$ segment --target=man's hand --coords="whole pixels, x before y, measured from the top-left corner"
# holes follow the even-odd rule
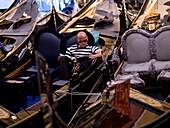
[[[98,49],[95,53],[96,54],[90,54],[89,57],[91,59],[95,59],[99,57],[102,57],[102,49]]]
[[[58,61],[60,61],[62,56],[58,56]]]
[[[62,56],[66,56],[63,54],[59,53],[58,60],[59,61],[60,61]]]
[[[93,59],[97,58],[95,54],[93,54],[89,55],[90,60],[91,59]]]

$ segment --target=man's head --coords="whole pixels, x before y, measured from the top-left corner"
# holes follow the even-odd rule
[[[86,33],[82,31],[80,31],[77,35],[78,46],[81,48],[82,48],[86,47],[88,43],[87,44],[88,40],[88,37]]]

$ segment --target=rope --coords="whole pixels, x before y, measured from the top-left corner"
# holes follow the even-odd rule
[[[122,1],[122,2],[125,14],[126,23],[126,27],[127,27],[127,23],[128,19],[127,15],[127,11],[125,3],[125,0]]]
[[[101,97],[101,93],[90,93],[78,92],[74,92],[70,93],[66,91],[61,91],[63,90],[55,92],[57,93],[61,93],[73,95],[90,95],[88,96],[92,95],[96,96],[100,95]]]
[[[70,121],[69,120],[68,126],[69,126],[75,117],[83,106],[84,105],[81,105],[74,114]],[[94,87],[93,85],[93,87],[88,95],[84,101],[83,104],[87,101],[89,97],[88,96],[94,93],[91,92],[95,89],[95,88],[98,83],[100,78],[99,78],[95,85]]]

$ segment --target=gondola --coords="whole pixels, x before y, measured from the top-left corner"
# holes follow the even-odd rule
[[[27,66],[31,65],[32,60],[33,41],[31,40],[29,40],[33,38],[25,38],[24,42],[23,43],[18,42],[20,41],[16,42],[19,46],[17,47],[7,54],[8,56],[3,57],[3,58],[1,61],[1,74],[0,74],[2,79],[1,80],[1,90],[5,90],[0,94],[5,95],[7,95],[8,98],[10,96],[7,94],[17,94],[18,91],[9,90],[10,86],[14,84],[14,85],[17,83],[19,85],[19,84],[23,85],[22,82],[16,83],[18,82],[17,81],[18,79],[25,81],[25,79],[19,79],[21,78],[25,78],[24,74],[25,75],[23,71],[27,68]],[[37,76],[33,75],[33,79],[28,79],[28,84],[26,81],[26,88],[24,85],[23,88],[26,92],[27,85],[36,85],[36,77]],[[15,88],[16,86],[12,86],[13,87],[17,90],[19,90],[19,92],[24,92],[24,90],[21,91],[22,87],[23,86],[19,86],[21,88],[19,89]],[[26,27],[26,24],[23,24],[22,26],[17,29],[14,29],[14,31],[18,30],[22,27]],[[55,27],[57,26],[52,26],[56,23],[52,23],[52,25],[50,24],[51,25],[45,24],[48,25],[50,27]],[[80,12],[79,11],[79,15],[84,12],[85,9]],[[50,20],[51,21],[56,21],[55,17],[52,18],[54,19]],[[12,38],[13,36],[17,37],[21,37],[17,35],[15,36],[13,33]],[[20,96],[21,98],[22,99],[24,100],[25,99],[21,97],[26,97],[25,95],[24,96]],[[23,1],[21,4],[23,5],[26,1]],[[32,23],[33,22],[33,18],[32,20],[28,23]],[[30,7],[32,8],[34,6],[29,6],[30,9]],[[1,99],[2,102],[5,100]],[[22,93],[22,94],[26,94],[27,93]],[[12,28],[8,30],[10,31]],[[84,6],[87,8],[89,7]],[[33,32],[34,30],[30,31]],[[18,93],[19,95],[21,94],[20,93]],[[15,100],[12,101],[16,102],[15,101]],[[21,104],[19,103],[18,103],[16,104]],[[32,78],[31,75],[30,77]],[[55,15],[51,15],[53,16]],[[17,18],[16,16],[15,18]],[[31,36],[33,37],[33,35]],[[25,37],[24,35],[23,37]],[[20,45],[18,44],[20,43]],[[11,66],[12,64],[12,68]],[[15,98],[17,99],[19,98]],[[23,106],[25,106],[26,104]],[[21,7],[22,9],[22,6]],[[17,101],[19,100],[16,100]]]
[[[168,58],[162,60],[163,55],[166,55],[168,50],[169,30],[169,24],[166,10],[168,7],[166,4],[167,1],[148,1],[148,3],[143,7],[139,16],[132,25],[132,28],[126,31],[121,38],[121,45],[115,48],[115,56],[120,58],[114,62],[119,65],[113,68],[116,69],[115,76],[115,81],[125,81],[130,79],[130,104],[131,108],[133,103],[134,104],[141,107],[144,111],[139,116],[137,120],[132,123],[127,120],[127,116],[120,118],[121,114],[114,109],[109,108],[109,112],[103,116],[103,118],[96,123],[95,125],[99,124],[99,127],[101,122],[105,125],[110,124],[110,126],[114,126],[119,125],[119,127],[162,127],[160,128],[167,127],[169,120],[169,107],[170,105],[166,99],[170,91],[167,85],[169,80],[168,73]],[[128,121],[123,123],[114,123],[108,121],[113,118],[109,117],[111,116],[115,117],[113,119],[118,116],[118,121]],[[148,117],[152,117],[153,113],[158,115],[149,120]],[[133,113],[133,109],[135,112],[135,108],[128,109]],[[146,109],[152,112],[147,112],[148,114],[145,113]],[[100,114],[101,107],[97,113]],[[165,65],[161,62],[167,63]],[[165,47],[162,47],[163,43]],[[140,110],[137,110],[138,114]],[[116,115],[112,113],[117,113]],[[97,117],[97,114],[94,116]],[[135,120],[135,116],[133,119]],[[148,102],[151,101],[151,103]]]
[[[101,99],[90,105],[86,104],[81,105],[81,111],[79,108],[77,113],[68,121],[62,113],[60,115],[63,105],[60,109],[60,104],[57,104],[54,109],[53,103],[51,106],[51,111],[53,110],[54,115],[50,116],[56,119],[54,123],[52,121],[50,125],[57,123],[58,127],[107,127],[159,127],[163,128],[167,126],[170,119],[169,116],[170,104],[164,100],[169,92],[169,87],[167,86],[169,81],[169,63],[167,59],[168,51],[169,30],[169,26],[165,26],[160,28],[152,33],[145,30],[139,29],[131,29],[125,32],[121,39],[122,44],[120,45],[123,49],[123,55],[122,52],[116,49],[120,50],[120,46],[115,48],[112,60],[114,64],[113,66],[111,62],[111,68],[115,69],[114,80],[113,85],[106,88],[106,92],[103,92]],[[129,100],[130,104],[122,104],[122,108],[116,107],[112,104],[115,104],[115,95],[119,92],[115,92],[115,86],[117,86],[115,83],[119,84],[124,83],[125,80],[128,83],[129,93],[130,100],[128,98],[123,102],[127,102]],[[155,95],[147,96],[150,94],[145,91],[150,90]],[[157,97],[157,93],[161,93],[165,96],[161,97]],[[148,64],[146,57],[150,58],[148,57],[151,56]],[[51,104],[50,99],[48,104]],[[124,97],[126,95],[120,95],[119,95]],[[141,61],[144,59],[143,64]],[[148,52],[144,51],[148,49]],[[127,112],[123,112],[124,109]],[[163,48],[162,50],[159,48]],[[118,60],[118,56],[120,57]],[[161,46],[164,45],[165,47]]]
[[[32,53],[30,52],[33,50],[28,48],[32,48],[33,42],[34,41],[30,41],[29,38],[25,38],[28,39],[23,41],[27,43],[24,48],[24,43],[20,43],[20,45],[23,44],[22,47],[15,47],[15,51],[14,49],[9,52],[3,51],[2,49],[1,62],[1,73],[0,78],[6,77],[11,78],[9,77],[13,77],[25,67],[24,65],[26,65],[30,62],[30,58],[31,58],[28,52]],[[64,26],[66,25],[63,20],[56,11],[54,7],[53,8],[50,14],[37,21],[36,25],[34,24],[35,29],[32,29],[31,33],[32,32],[36,33],[39,30],[43,28],[48,26],[49,27],[54,28],[59,31],[59,26]],[[12,35],[8,34],[13,30],[12,27],[10,30],[2,29],[1,31],[2,39],[1,43],[2,42],[4,41],[6,37],[4,39],[3,36],[6,36],[18,38],[19,36],[14,34]],[[84,9],[80,10],[76,16],[75,14],[75,17],[78,16],[85,11],[86,7],[87,8],[94,2],[89,2],[84,8]],[[2,27],[9,27],[14,25],[12,25],[12,19],[7,22],[6,24],[6,19],[4,19],[5,25],[3,23]],[[19,27],[18,29],[14,29],[14,30],[15,31],[19,31],[23,26],[24,25],[26,25],[26,23]],[[31,19],[31,22],[29,22],[30,18],[30,16],[28,20],[29,24],[34,22],[36,20]],[[13,64],[13,68],[7,68],[10,63]],[[15,41],[16,40],[12,40],[10,46],[14,45]],[[21,5],[25,3],[27,1],[24,1],[17,7],[21,6],[20,8],[22,8],[22,6]],[[17,27],[17,22],[14,26],[16,27]],[[18,41],[17,43],[16,41],[16,45],[19,45]],[[43,23],[44,20],[48,22]],[[29,57],[23,57],[24,55]],[[36,17],[34,14],[34,18]],[[28,41],[29,42],[31,43],[28,44]],[[16,17],[15,17],[16,19],[18,18]],[[30,28],[32,27],[30,26],[29,26]],[[16,56],[20,55],[19,56],[19,57]],[[24,34],[23,37],[25,36]],[[63,13],[62,15],[64,15]],[[67,22],[69,22],[68,20]],[[22,58],[24,59],[21,59]],[[18,68],[19,67],[21,68]]]
[[[7,43],[1,44],[3,47],[1,50],[1,73],[0,78],[11,78],[16,76],[24,67],[30,63],[32,56],[32,48],[34,44],[33,39],[32,37],[36,35],[34,34],[39,30],[47,26],[52,28],[56,28],[63,24],[64,22],[61,17],[60,18],[58,13],[53,6],[52,12],[54,12],[49,15],[44,16],[46,17],[41,17],[41,19],[38,18],[38,9],[37,5],[35,1],[27,1],[25,0],[19,4],[9,12],[8,12],[1,16],[2,20],[2,24],[0,26],[2,29],[0,30],[1,34],[1,42],[3,43],[5,40]],[[11,14],[16,10],[18,11],[14,14]],[[66,14],[62,13],[62,16],[67,16]],[[47,22],[43,23],[44,19],[49,22]],[[5,46],[9,49],[6,52]],[[28,11],[28,15],[25,11],[24,13],[23,10]],[[11,19],[11,15],[15,15],[12,17]],[[10,34],[12,33],[17,33],[15,34]],[[10,46],[6,45],[8,43]],[[25,5],[25,9],[23,9],[24,7]],[[25,31],[25,32],[21,32],[21,31]],[[26,32],[27,30],[28,32],[27,34]],[[12,67],[10,66],[13,65]]]
[[[82,105],[84,109],[78,111],[74,117],[70,121],[63,126],[63,122],[67,122],[61,113],[58,119],[59,108],[57,112],[57,106],[55,110],[54,109],[55,116],[58,120],[57,124],[64,127],[68,123],[70,127],[121,127],[142,127],[146,127],[164,128],[168,127],[169,119],[170,104],[165,100],[169,93],[169,61],[167,56],[169,47],[168,48],[169,40],[169,26],[163,26],[153,32],[141,29],[131,29],[126,31],[121,38],[121,45],[117,47],[115,47],[113,56],[111,60],[113,62],[109,67],[115,70],[114,79],[109,82],[107,87],[103,92],[101,98],[94,103],[88,106],[88,104]],[[124,93],[122,88],[118,89],[118,85],[122,86],[124,85],[128,85]],[[115,99],[116,95],[120,98],[119,104],[116,108],[115,104],[118,104]],[[127,92],[127,99],[124,98]],[[119,51],[122,47],[123,52]],[[127,91],[129,87],[129,93]]]
[[[114,79],[112,82],[112,87],[110,84],[104,91],[100,100],[93,104],[89,107],[82,111],[82,119],[80,119],[81,116],[75,117],[75,122],[80,121],[76,126],[79,127],[85,127],[87,123],[91,127],[142,127],[146,127],[164,128],[168,127],[170,105],[167,99],[170,91],[168,86],[169,80],[169,61],[166,57],[169,47],[168,48],[169,32],[169,28],[167,20],[166,13],[160,13],[160,19],[164,24],[164,20],[166,24],[165,26],[153,27],[155,29],[142,29],[138,26],[138,29],[134,28],[126,31],[121,38],[121,46],[115,47],[111,65],[109,66],[115,70]],[[115,103],[116,101],[114,100],[117,94],[122,96],[119,91],[117,93],[116,88],[117,84],[120,85],[125,82],[128,83],[129,91],[129,96],[126,100],[127,102],[129,98],[129,105],[125,104],[118,104],[123,108],[116,108]],[[157,16],[153,15],[149,15],[154,6],[156,2],[155,0],[147,9],[150,8],[147,14],[142,19],[150,20],[155,21],[155,26],[157,22]],[[162,5],[166,6],[166,1],[160,4],[158,0],[158,8]],[[123,112],[126,106],[129,109],[125,112]],[[127,114],[127,111],[132,113],[131,115]],[[155,18],[146,19],[151,16]],[[132,24],[135,26],[140,25],[136,22],[138,24]],[[143,21],[139,23],[143,24]],[[138,20],[140,21],[140,17]]]
[[[161,80],[159,75],[160,71],[155,71],[153,72],[149,70],[145,72],[140,71],[136,74],[137,71],[133,71],[129,74],[123,72],[127,71],[123,69],[124,65],[123,64],[125,60],[121,58],[120,52],[116,51],[120,48],[119,47],[115,47],[113,56],[111,60],[109,60],[113,62],[108,66],[115,70],[114,76],[115,83],[114,81],[111,87],[111,83],[104,89],[108,92],[103,92],[100,99],[91,104],[86,103],[81,105],[81,106],[71,119],[67,120],[61,111],[64,107],[57,104],[53,110],[54,104],[50,105],[54,113],[53,117],[59,126],[64,127],[106,127],[157,127],[166,128],[170,119],[169,116],[170,104],[162,99],[157,99],[154,97],[149,96],[149,93],[144,94],[146,92],[142,91],[150,86],[154,86],[154,89],[151,90],[153,93],[158,85],[162,84],[162,82],[167,86],[168,78],[164,81],[156,81]],[[141,40],[140,44],[146,39],[139,39],[144,38],[155,37],[156,42],[158,43],[157,39],[160,39],[162,36],[165,40],[161,39],[161,44],[163,41],[164,43],[168,40],[169,36],[165,37],[164,35],[169,35],[169,26],[166,26],[159,29],[152,34],[146,31],[142,30],[129,30],[122,36],[123,50],[123,55],[127,55],[126,51],[127,52],[135,52],[132,50],[129,51],[129,48],[127,44],[136,42],[137,44]],[[120,92],[115,91],[116,86],[116,82],[120,84],[122,82],[128,80],[128,84],[130,88],[129,91],[129,97],[123,102],[127,102],[129,99],[129,105],[121,103],[119,104],[120,106],[116,108],[114,105],[116,101],[114,100],[116,94],[121,96]],[[137,34],[142,35],[137,38],[132,38],[133,34],[135,37]],[[140,68],[131,68],[137,70],[141,70],[141,66],[139,62]],[[110,75],[112,74],[108,74],[107,78],[111,78]],[[117,59],[117,55],[119,55],[121,59]],[[161,93],[160,88],[157,88]],[[139,45],[140,49],[143,48]],[[128,110],[129,115],[126,113]],[[138,55],[133,53],[132,55]],[[141,57],[137,57],[137,60]],[[135,63],[134,66],[138,66]],[[128,67],[127,70],[131,70]],[[126,110],[126,112],[122,112],[122,111]],[[146,73],[151,73],[150,75]],[[159,76],[156,78],[157,74]],[[168,68],[167,66],[164,67]]]
[[[24,53],[28,52],[29,46],[27,45],[31,45],[30,40],[34,30],[36,24],[36,20],[38,12],[37,4],[31,1],[24,1],[21,3],[12,10],[11,13],[6,13],[2,16],[0,17],[3,18],[3,19],[1,23],[1,27],[3,27],[0,31],[1,48],[0,52],[1,50],[0,68],[1,68],[0,72],[1,72],[0,78],[9,77],[11,77],[6,75],[8,75],[12,72],[16,72],[14,71],[19,68],[22,64],[23,66],[24,58],[22,58],[24,55]],[[6,19],[5,18],[9,16],[9,15],[13,13],[13,15],[10,19],[5,22]],[[26,54],[26,55],[30,56],[27,54]]]
[[[101,97],[101,98],[94,103],[88,106],[89,107],[85,106],[73,119],[71,123],[75,126],[73,127],[97,127],[101,128],[106,127],[116,127],[120,128],[124,127],[127,128],[132,127],[136,128],[141,127],[141,128],[145,127],[166,128],[170,119],[169,118],[169,111],[170,107],[168,103],[167,102],[163,102],[163,103],[153,98],[143,94],[140,92],[136,90],[132,89],[129,90],[130,95],[125,98],[128,98],[123,100],[122,101],[120,92],[115,92],[115,86],[111,89],[109,85],[110,90],[107,89],[108,93],[107,95],[104,91]],[[119,102],[119,107],[116,107],[115,103],[117,97],[121,98],[119,99],[122,103]],[[127,94],[123,94],[124,97]],[[115,95],[119,95],[118,97]],[[129,104],[126,103],[129,102]]]
[[[47,27],[55,28],[57,31],[57,28],[63,24],[70,18],[72,17],[70,16],[69,15],[62,12],[56,10],[54,5],[53,4],[52,2],[52,7],[51,11],[50,11],[45,14],[43,15],[45,16],[39,17],[38,16],[38,20],[36,25],[36,29],[37,31],[43,28],[49,26]]]
[[[2,80],[12,78],[23,69],[24,65],[25,65],[30,62],[31,54],[31,36],[35,33],[33,33],[36,23],[37,16],[38,12],[37,4],[32,1],[28,1],[26,0],[27,1],[23,1],[12,9],[10,12],[8,12],[1,16],[2,20],[2,24],[1,25],[6,27],[0,29],[0,38],[1,46],[0,51],[1,55],[0,64],[0,74],[1,82],[0,86],[1,94],[2,94],[0,100],[1,100],[1,104],[3,104],[3,92],[8,95],[9,93],[12,94],[11,92],[16,92],[14,91],[8,90],[9,88],[3,84]],[[10,24],[8,24],[9,22],[3,22],[4,21],[5,21],[8,16],[8,18],[13,14],[11,18],[10,19],[9,18]],[[15,84],[15,82],[14,81],[10,81],[11,83]],[[9,96],[7,99],[9,98],[10,100]]]
[[[170,91],[169,90],[167,85],[168,81],[168,66],[162,65],[164,64],[160,62],[158,65],[158,57],[164,57],[159,55],[164,53],[166,49],[160,52],[149,52],[149,47],[151,51],[152,50],[158,50],[158,42],[159,43],[166,43],[169,37],[168,35],[169,31],[169,26],[164,26],[155,31],[156,32],[151,33],[146,30],[138,29],[131,29],[126,31],[121,38],[121,46],[123,53],[119,51],[120,47],[115,47],[115,53],[113,58],[117,58],[117,55],[119,55],[120,59],[113,59],[112,61],[114,65],[111,64],[111,67],[115,70],[114,79],[109,82],[102,95],[100,100],[96,102],[89,107],[82,111],[82,115],[85,115],[81,120],[79,116],[76,118],[75,116],[75,122],[80,121],[76,127],[85,127],[87,123],[91,127],[121,127],[141,127],[141,128],[145,127],[166,128],[170,119],[169,117],[170,103],[165,100]],[[152,62],[146,60],[141,63],[143,57],[148,57],[145,50],[148,48],[148,54],[152,53],[156,53],[155,59],[151,58]],[[145,47],[148,39],[148,47]],[[147,62],[151,66],[147,66]],[[160,73],[164,71],[165,74]],[[168,65],[168,62],[165,64]],[[138,57],[141,55],[142,57]]]
[[[45,15],[37,21],[37,28],[38,30],[46,26],[48,26],[52,28],[54,28],[58,31],[62,30],[68,23],[69,25],[71,20],[72,21],[73,19],[74,21],[78,20],[78,19],[83,17],[84,14],[85,16],[87,12],[86,11],[86,10],[91,7],[92,8],[90,9],[95,8],[90,6],[94,6],[92,5],[94,4],[98,1],[93,0],[88,2],[79,10],[78,11],[78,12],[72,16],[70,16],[67,14],[57,11],[56,10],[53,4],[52,6],[52,10]],[[72,26],[74,24],[72,23],[71,23]],[[76,20],[74,20],[75,18]]]
[[[19,61],[15,60],[18,58],[14,57],[10,58],[8,61],[8,63],[12,63],[13,62],[13,68],[6,68],[6,71],[3,66],[6,66],[6,61],[3,61],[2,62],[3,73],[1,73],[2,78],[5,76],[5,78],[4,79],[1,79],[1,85],[5,85],[7,86],[1,86],[5,88],[9,87],[7,85],[9,84],[10,87],[11,85],[11,84],[15,84],[19,78],[22,81],[22,78],[26,78],[26,76],[30,76],[28,78],[28,80],[23,80],[23,82],[26,81],[26,85],[29,85],[29,82],[32,85],[36,85],[36,79],[35,75],[31,76],[28,75],[23,73],[26,69],[27,68],[31,65],[32,61],[35,61],[33,60],[32,59],[32,46],[29,46],[29,49],[28,46],[25,46],[25,47],[18,56],[22,58],[21,60],[22,63],[19,63],[20,61]],[[74,16],[70,22],[66,23],[64,23],[65,27],[60,31],[60,29],[58,30],[60,34],[61,33],[67,33],[66,30],[73,24],[73,20],[75,22],[83,16],[88,12],[94,8],[96,4],[92,3],[95,1],[87,3],[87,6],[84,6],[80,12]],[[54,25],[56,23],[52,22],[50,22]],[[16,55],[11,53],[10,55]],[[20,66],[18,69],[18,63]],[[50,21],[55,21],[54,19]],[[58,47],[56,47],[57,49],[55,50],[58,50]],[[16,89],[19,91],[20,91],[20,89]],[[88,9],[88,11],[84,10],[87,9]],[[17,63],[15,66],[14,63]],[[41,31],[45,32],[44,30]],[[15,86],[12,86],[13,87],[15,88]],[[90,8],[90,9],[88,8],[89,6]],[[46,29],[47,31],[49,30],[47,29]],[[6,58],[2,59],[4,60]],[[53,26],[48,26],[51,27]],[[16,52],[15,50],[14,53]],[[12,70],[15,69],[14,71]],[[19,81],[19,83],[18,86],[20,83]],[[9,89],[4,89],[7,90]],[[14,92],[16,91],[11,91]],[[101,40],[103,40],[102,38]],[[30,43],[28,44],[30,45]],[[22,82],[21,83],[22,86]],[[25,97],[24,95],[23,97]],[[118,32],[117,33],[118,35]],[[30,78],[32,79],[29,79]]]
[[[16,100],[11,100],[14,102],[5,102],[5,104],[2,97],[1,101],[2,102],[0,103],[5,105],[10,103],[16,106],[17,104],[17,109],[19,109],[19,106],[22,104],[17,102],[23,101],[22,106],[24,106],[25,109],[26,107],[26,97],[28,93],[26,92],[28,92],[34,95],[34,93],[38,89],[34,89],[34,87],[37,88],[36,84],[37,82],[36,78],[36,74],[33,73],[32,76],[24,72],[31,64],[32,66],[32,62],[34,63],[32,51],[34,50],[32,49],[34,44],[30,44],[34,41],[29,39],[32,39],[30,38],[26,38],[25,42],[23,44],[21,43],[22,46],[24,45],[23,49],[22,47],[21,47],[16,48],[16,49],[9,53],[9,55],[2,59],[1,65],[2,70],[1,77],[1,90],[6,90],[1,93],[1,94],[7,98],[7,96],[10,100],[10,98],[8,94],[12,95],[13,94],[18,94],[19,97],[15,96]],[[60,50],[59,49],[58,45],[55,50],[56,51]],[[12,91],[8,89],[12,87],[13,88]],[[30,88],[34,92],[28,91]],[[61,37],[58,37],[59,34],[57,34],[57,39]],[[54,19],[50,21],[54,21],[58,19]],[[12,85],[16,85],[16,82],[18,86],[14,86]],[[14,65],[13,66],[12,68],[10,64]],[[18,50],[22,50],[20,51],[18,53]],[[27,91],[27,86],[29,89]],[[80,11],[79,14],[81,14]],[[51,23],[54,24],[56,23]],[[19,29],[14,29],[17,30]],[[10,69],[9,67],[10,65]]]
[[[102,60],[100,59],[95,62],[94,65],[84,72],[78,75],[78,77],[73,77],[69,83],[66,83],[66,85],[62,87],[62,88],[56,85],[54,85],[56,79],[57,78],[53,76],[57,74],[54,69],[54,75],[52,72],[52,63],[50,63],[50,61],[54,63],[54,61],[49,60],[51,59],[56,60],[57,54],[58,53],[54,53],[54,58],[49,56],[46,56],[45,58],[47,61],[49,65],[49,69],[50,79],[51,77],[50,86],[52,83],[52,89],[61,88],[60,91],[64,89],[68,89],[68,85],[70,86],[69,90],[78,91],[87,91],[87,94],[90,90],[89,89],[94,86],[94,91],[98,92],[104,87],[102,86],[98,86],[99,82],[101,84],[102,70],[104,64]],[[57,33],[54,29],[46,28],[43,29],[38,32],[35,37],[34,50],[37,50],[44,56],[46,55],[44,50],[42,49],[46,49],[45,44],[43,47],[43,42],[51,42],[52,46],[53,49],[57,49],[53,51],[59,51],[59,48],[61,44],[60,41],[62,41],[64,35],[65,39],[63,44],[62,42],[62,45],[66,46],[76,42],[76,35],[77,31],[69,32],[66,31],[68,26],[72,25],[68,23],[69,24],[64,30],[62,29],[58,32]],[[42,120],[42,113],[41,108],[42,104],[43,103],[39,102],[38,103],[15,114],[13,115],[17,117],[20,115],[21,119],[17,118],[17,120],[12,123],[10,123],[12,119],[10,118],[6,121],[2,119],[1,122],[3,122],[5,126],[14,127],[21,127],[25,125],[29,125],[30,124],[34,126],[38,125],[34,123],[38,120]],[[38,70],[36,68],[29,68],[35,65],[32,65],[36,62],[34,61],[24,69],[26,75],[30,76],[29,78],[35,78],[36,78],[36,73],[31,73],[32,69]],[[63,106],[66,102],[63,105],[62,100],[67,100],[67,96],[66,95],[59,92],[56,92],[52,94],[56,99],[57,97],[58,102],[61,102],[61,106]],[[105,48],[104,41],[104,40],[99,38],[98,46],[99,45],[104,45]],[[94,44],[94,37],[88,32],[87,32],[90,37],[89,38]],[[45,78],[45,83],[47,82],[48,84],[49,80],[48,77],[42,77]],[[39,127],[44,126],[43,122],[36,123],[40,123]],[[29,77],[25,76],[26,77],[21,76],[23,77],[16,77],[18,78],[27,78]],[[82,16],[81,13],[76,20]],[[45,68],[40,68],[40,70],[45,69],[46,69],[46,65]],[[82,101],[85,97],[83,96],[81,100]],[[40,84],[43,81],[39,80]],[[106,51],[106,53],[111,53],[108,51]],[[72,114],[72,112],[70,112],[70,117]],[[32,120],[37,119],[35,122]],[[22,75],[25,74],[22,71]],[[73,111],[75,111],[75,108],[73,108]],[[22,114],[24,114],[23,118]],[[114,43],[110,44],[113,45]],[[107,45],[106,48],[108,48]],[[108,49],[111,50],[111,48]],[[77,105],[74,106],[77,107]],[[119,22],[114,22],[117,23]],[[116,39],[119,37],[115,38]],[[49,51],[50,52],[53,50]],[[39,74],[42,75],[44,74]]]
[[[81,91],[86,90],[88,93],[89,89],[87,88],[91,88],[95,81],[96,78],[96,80],[102,77],[101,76],[103,62],[101,58],[94,63],[91,67],[83,72],[77,76],[73,76],[70,78],[72,78],[69,83],[64,83],[58,84],[60,80],[60,79],[56,77],[60,75],[56,75],[59,73],[59,65],[56,63],[58,62],[53,60],[57,60],[57,56],[58,56],[57,50],[55,50],[53,48],[57,49],[59,48],[61,44],[59,44],[59,32],[57,36],[56,31],[48,30],[50,28],[45,28],[45,30],[44,31],[40,31],[37,36],[41,37],[39,38],[35,48],[35,50],[38,50],[46,59],[47,60],[43,67],[40,68],[41,70],[46,68],[48,61],[49,67],[49,76],[43,80],[41,79],[37,82],[41,82],[40,83],[44,81],[45,83],[48,81],[51,88],[51,92],[50,93],[54,92],[54,90],[62,88],[63,85],[66,89],[69,86],[72,91],[72,87],[73,89],[74,90]],[[18,118],[20,120],[16,120],[16,124],[13,125],[17,125],[17,121],[19,123],[25,120],[27,118],[32,118],[31,121],[33,120],[32,116],[35,117],[32,115],[38,116],[37,120],[42,120],[40,115],[41,115],[40,109],[41,107],[41,102],[38,103],[34,105],[38,108],[33,110],[31,113],[29,111],[26,115],[26,118],[24,116],[21,120]],[[34,63],[25,68],[25,74],[23,71],[22,75],[24,74],[28,76],[30,76],[31,82],[36,81],[37,75],[37,73],[33,71],[37,70],[36,69],[35,63]],[[42,50],[47,48],[45,44],[43,43],[47,42],[47,37],[49,37],[48,40],[49,41],[51,42],[51,47],[54,51],[56,51],[57,52],[53,53],[53,58],[51,53],[49,57],[47,53],[48,50],[45,51],[45,54]],[[65,40],[68,44],[72,44],[76,42],[76,38],[77,32],[74,31],[72,34],[71,38],[67,38],[70,40]],[[97,86],[93,89],[97,91],[101,90],[102,87],[98,87],[97,83],[96,85]],[[92,35],[90,34],[91,36],[91,40],[90,37],[89,38],[89,39],[91,43],[93,38],[93,43],[94,45],[94,40]],[[59,93],[57,94],[54,93],[52,94],[56,96],[54,97],[59,97]],[[9,123],[11,118],[8,120],[9,122],[4,122],[7,124],[5,125],[10,125]],[[62,96],[61,100],[61,102],[64,97],[64,100],[66,96]],[[51,61],[52,62],[57,64],[57,65],[52,65]],[[36,53],[36,57],[38,57],[41,55],[37,54]],[[23,114],[25,110],[20,112],[18,112]],[[19,81],[24,81],[20,79],[18,79],[16,80]],[[48,78],[50,76],[51,81],[50,82]],[[28,80],[25,80],[25,87],[26,85],[26,81]],[[66,36],[69,36],[67,32]],[[24,125],[27,124],[27,122],[25,122]],[[27,94],[28,92],[28,87],[27,89]],[[46,75],[44,74],[39,74],[42,75]],[[34,85],[34,90],[35,90],[35,86]],[[50,46],[49,42],[48,45],[49,46]],[[39,71],[39,73],[41,72],[43,71]],[[44,46],[44,47],[42,46],[43,44]],[[29,87],[31,87],[30,84]],[[33,90],[33,89],[31,90],[32,92]],[[27,120],[28,122],[30,121],[28,120]]]

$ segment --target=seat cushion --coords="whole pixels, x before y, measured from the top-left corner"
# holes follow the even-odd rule
[[[38,67],[34,65],[32,66],[25,71],[37,73],[38,71]],[[50,74],[55,72],[59,71],[59,66],[53,68],[51,67],[49,68],[49,72]]]
[[[170,69],[170,61],[156,61],[153,63],[155,71],[159,72],[160,71],[164,69]]]
[[[123,80],[123,81],[129,79],[130,79],[130,81],[131,87],[135,88],[144,87],[145,85],[145,81],[140,78],[138,73],[134,73],[132,74],[127,74],[119,75],[114,79],[116,80],[120,80],[118,81]]]
[[[140,63],[136,64],[130,64],[126,62],[123,64],[122,71],[120,72],[125,73],[136,73],[136,72],[143,75],[143,74],[147,74],[145,75],[149,74],[150,70],[151,62]]]

